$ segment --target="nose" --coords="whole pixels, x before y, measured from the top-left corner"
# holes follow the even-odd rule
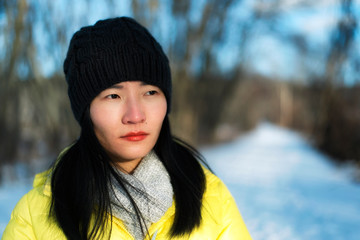
[[[145,122],[146,119],[145,114],[143,110],[143,108],[139,100],[138,100],[134,98],[129,98],[131,99],[128,99],[125,105],[125,109],[126,108],[123,116],[122,119],[123,124],[136,124]]]

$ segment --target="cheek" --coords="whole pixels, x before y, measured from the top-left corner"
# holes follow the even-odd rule
[[[102,122],[104,121],[101,116],[102,116],[101,110],[100,112],[99,109],[95,107],[91,106],[90,111],[90,117],[94,126],[95,129],[99,128],[99,126],[103,125]]]
[[[166,101],[159,107],[158,105],[157,111],[154,112],[154,121],[157,126],[157,131],[160,132],[163,122],[167,112],[167,108]]]
[[[109,133],[111,133],[111,125],[112,127],[111,121],[112,123],[111,115],[105,111],[104,110],[103,108],[97,108],[95,105],[94,107],[90,107],[90,116],[94,127],[94,131],[99,141],[102,141],[102,139],[108,137]]]
[[[152,113],[154,121],[160,123],[161,125],[166,115],[167,111],[167,104],[165,99],[152,108]]]

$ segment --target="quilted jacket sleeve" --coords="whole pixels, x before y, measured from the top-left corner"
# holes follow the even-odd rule
[[[247,240],[251,240],[251,237],[249,233],[241,215],[238,209],[235,201],[231,194],[225,185],[221,183],[220,191],[223,198],[223,204],[219,207],[222,207],[223,217],[222,215],[223,223],[222,221],[223,227],[221,234],[216,238],[220,240],[236,239]]]
[[[23,240],[30,239],[36,239],[34,235],[33,228],[32,229],[31,217],[29,211],[28,196],[26,193],[26,195],[22,197],[22,199],[18,202],[11,215],[11,218],[3,234],[2,239],[3,240],[12,240],[25,239]]]
[[[204,225],[209,225],[214,221],[215,225],[205,231],[206,232],[216,229],[216,234],[215,231],[210,239],[227,240],[233,239],[240,240],[251,240],[251,237],[244,222],[236,203],[233,197],[228,189],[224,183],[216,176],[206,169],[205,172],[207,179],[207,188],[204,197],[204,206],[205,210],[203,214]]]

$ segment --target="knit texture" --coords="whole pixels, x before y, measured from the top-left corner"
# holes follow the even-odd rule
[[[145,233],[152,223],[158,222],[172,204],[173,198],[173,191],[169,175],[162,163],[153,150],[147,156],[145,156],[135,170],[133,174],[128,174],[118,171],[118,174],[126,180],[129,184],[125,184],[126,188],[130,193],[142,215],[146,228],[141,229],[135,210],[130,201],[123,188],[113,179],[112,192],[110,195],[112,202],[112,212],[114,216],[122,220],[130,234],[137,240],[144,239],[143,231]]]
[[[68,94],[70,99],[72,110],[77,121],[81,124],[82,117],[86,108],[99,93],[115,84],[125,81],[142,81],[148,84],[158,86],[164,93],[167,101],[168,111],[170,111],[171,101],[171,76],[169,62],[160,45],[147,30],[133,19],[126,17],[117,18],[102,20],[98,21],[95,25],[82,28],[74,34],[71,40],[66,58],[64,62],[64,71],[68,87]]]

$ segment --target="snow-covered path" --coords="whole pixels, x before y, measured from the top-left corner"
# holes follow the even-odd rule
[[[235,197],[250,232],[254,240],[295,240],[299,239],[306,240],[360,240],[360,186],[351,182],[350,178],[343,169],[336,168],[322,155],[311,147],[298,135],[288,130],[265,123],[258,126],[256,130],[232,143],[202,150],[210,165],[218,176],[223,179]]]
[[[322,155],[309,146],[300,136],[288,130],[265,123],[260,125],[253,131],[247,135],[231,143],[201,150],[215,172],[227,185],[234,196],[250,232],[254,240],[343,240],[360,240],[360,185],[352,183],[345,170],[336,168]],[[9,219],[11,211],[20,197],[31,188],[31,180],[0,186],[0,238]]]

